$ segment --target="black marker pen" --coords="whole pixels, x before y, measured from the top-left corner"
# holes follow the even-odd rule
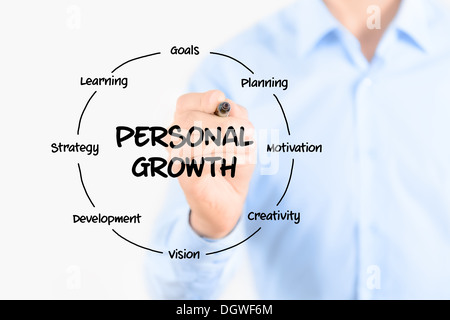
[[[231,107],[230,103],[226,102],[223,102],[218,105],[214,114],[221,117],[228,117],[230,110],[231,112]]]

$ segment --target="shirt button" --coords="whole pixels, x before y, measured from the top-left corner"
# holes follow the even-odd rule
[[[368,87],[372,86],[373,82],[372,79],[368,78],[370,77],[365,77],[362,82],[362,85],[366,87]]]

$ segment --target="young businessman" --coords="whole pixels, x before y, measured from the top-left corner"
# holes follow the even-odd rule
[[[261,298],[284,299],[383,299],[450,298],[450,155],[447,139],[450,135],[450,59],[449,16],[445,7],[435,0],[301,0],[240,35],[219,50],[248,63],[256,73],[250,76],[256,79],[289,79],[289,88],[242,88],[240,79],[249,77],[248,71],[238,64],[209,57],[196,74],[189,93],[179,98],[173,122],[187,129],[197,122],[208,128],[235,126],[256,132],[250,138],[262,144],[264,152],[268,143],[314,144],[323,146],[321,153],[278,153],[275,171],[265,168],[261,160],[238,163],[235,177],[225,176],[178,177],[180,190],[172,192],[155,231],[154,244],[170,248],[191,248],[206,254],[234,245],[261,227],[260,231],[246,242],[258,292]],[[157,298],[216,298],[229,277],[237,250],[229,250],[188,261],[151,256],[148,268],[152,288]],[[281,213],[301,212],[301,221],[251,219],[250,212]],[[229,117],[216,117],[213,110],[225,99],[232,105]],[[290,127],[289,135],[285,129],[285,120],[280,114],[273,93],[282,101]],[[289,175],[289,169],[293,170],[292,180],[283,200],[277,206]],[[239,151],[249,160],[256,149],[249,146]],[[265,135],[275,128],[279,130],[275,135]]]

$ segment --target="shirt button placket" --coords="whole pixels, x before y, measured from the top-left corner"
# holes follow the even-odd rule
[[[372,125],[370,124],[371,118],[371,96],[373,84],[373,80],[368,69],[365,74],[358,82],[355,92],[355,112],[356,136],[355,138],[357,171],[356,188],[357,192],[356,197],[358,199],[357,212],[358,233],[359,239],[358,255],[359,259],[358,272],[358,286],[357,290],[358,298],[363,299],[370,299],[374,297],[374,291],[379,283],[370,277],[376,276],[377,268],[374,244],[374,233],[376,229],[373,223],[373,213],[370,207],[371,182],[373,170],[373,160],[374,154],[371,148],[373,138],[371,132]]]

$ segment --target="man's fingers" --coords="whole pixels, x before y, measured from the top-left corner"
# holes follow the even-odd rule
[[[248,114],[247,109],[239,105],[228,99],[224,100],[231,104],[231,110],[229,114],[229,117],[233,117],[243,119],[248,119]]]
[[[223,158],[231,156],[247,157],[253,153],[255,148],[253,140],[254,132],[253,126],[248,119],[247,110],[230,100],[225,98],[224,94],[218,90],[213,90],[202,93],[192,93],[186,94],[180,97],[177,102],[177,109],[174,118],[174,122],[168,130],[168,134],[163,140],[168,144],[169,158],[186,158],[209,157],[214,156]],[[221,117],[214,114],[218,104],[226,100],[231,106],[231,110],[228,117]]]
[[[191,93],[185,94],[179,97],[177,101],[176,108],[176,112],[177,114],[194,111],[198,111],[210,114],[214,114],[218,105],[226,100],[231,106],[231,110],[229,116],[238,118],[247,119],[248,117],[246,109],[230,100],[225,98],[225,94],[219,90],[211,90],[203,93]]]
[[[214,113],[217,107],[217,105],[224,101],[225,101],[225,94],[219,90],[212,90],[202,93],[191,93],[185,94],[179,97],[177,101],[176,108],[177,113],[181,112],[196,111],[200,111],[206,113]]]
[[[237,129],[241,126],[243,126],[249,129],[253,127],[251,123],[248,119],[244,118],[232,117],[220,117],[213,114],[206,114],[202,112],[192,111],[192,112],[180,114],[176,114],[174,118],[174,125],[178,125],[182,128],[188,129],[195,125],[204,129],[205,128],[214,129],[218,127],[226,128],[231,126]]]

